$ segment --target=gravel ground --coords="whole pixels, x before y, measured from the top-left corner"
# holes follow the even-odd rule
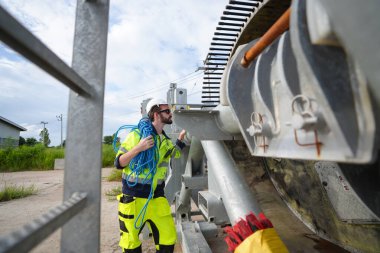
[[[28,187],[33,184],[38,190],[37,194],[24,198],[0,203],[0,236],[5,235],[17,229],[43,214],[52,208],[61,204],[63,197],[63,170],[54,170],[50,171],[36,171],[5,173],[0,173],[0,186],[1,190],[5,185],[15,185]],[[113,168],[104,168],[102,171],[102,190],[101,213],[101,253],[107,253],[122,252],[118,246],[119,234],[117,211],[117,203],[115,200],[111,201],[105,194],[109,190],[115,188],[120,185],[120,182],[109,182],[105,180]],[[45,253],[59,252],[60,244],[60,229],[51,235],[30,252],[37,253]],[[143,252],[153,253],[155,250],[154,243],[148,238],[143,244]],[[176,245],[176,253],[182,252],[179,245]]]

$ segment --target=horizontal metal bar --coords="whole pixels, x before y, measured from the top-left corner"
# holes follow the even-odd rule
[[[210,53],[207,55],[212,56],[228,56],[231,54],[219,53]]]
[[[217,91],[202,91],[202,94],[218,94],[221,92]]]
[[[211,77],[206,76],[202,79],[206,80],[213,79],[221,79],[221,77]]]
[[[86,193],[74,193],[71,198],[70,198],[62,204],[52,209],[30,223],[25,225],[21,229],[6,236],[2,236],[0,239],[0,253],[14,253],[27,252],[45,239],[57,229],[86,207],[87,195]]]
[[[225,66],[219,66],[209,65],[211,66],[205,66],[204,68],[205,72],[204,74],[208,73],[207,74],[223,73],[223,72],[225,68]]]
[[[224,70],[224,68],[215,68],[205,67],[205,70]]]
[[[210,51],[231,51],[231,49],[225,48],[209,48]]]
[[[212,40],[219,41],[231,41],[236,42],[236,39],[221,38],[217,37],[213,37]]]
[[[210,65],[219,66],[217,65],[225,66],[228,64],[226,63],[220,63],[210,62],[206,62],[205,65]]]
[[[219,98],[219,96],[203,96],[200,98]]]
[[[220,43],[212,42],[211,45],[216,46],[226,46],[231,47],[235,45],[232,43]]]
[[[227,4],[226,9],[233,10],[244,11],[251,12],[255,9],[254,8],[250,8],[240,7],[233,5],[228,5]]]
[[[256,2],[249,2],[235,1],[233,0],[228,3],[233,4],[242,5],[249,6],[257,7],[260,5]]]
[[[231,31],[241,32],[241,28],[234,28],[220,27],[216,27],[216,30]]]
[[[48,73],[63,83],[70,89],[83,96],[93,96],[94,94],[93,88],[80,76],[37,38],[22,25],[5,10],[0,5],[0,39],[11,48],[22,55]]]
[[[236,18],[223,16],[222,15],[221,20],[228,20],[233,21],[246,22],[247,20],[247,18]]]
[[[219,22],[218,25],[234,26],[238,26],[242,27],[245,25],[242,23],[237,23],[223,22]]]
[[[220,82],[203,82],[203,84],[208,84],[206,85],[215,84],[220,84]]]
[[[223,36],[231,36],[236,37],[239,35],[236,33],[227,33],[215,32],[214,35]]]
[[[251,13],[242,13],[238,12],[224,11],[223,13],[224,15],[228,15],[239,16],[250,17]]]
[[[219,100],[215,101],[208,100],[210,101],[206,100],[203,100],[200,102],[205,103],[220,103],[220,101]],[[214,106],[212,105],[208,105],[204,104],[204,107],[210,106]]]
[[[210,58],[212,57],[208,58],[205,60],[210,61],[216,61],[221,62],[219,61],[226,62],[228,61],[228,58]]]
[[[208,86],[210,87],[203,86],[202,89],[220,89],[220,87],[212,87]]]

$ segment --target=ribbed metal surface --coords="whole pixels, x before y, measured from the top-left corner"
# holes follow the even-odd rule
[[[250,1],[246,0],[242,1],[230,0],[221,17],[211,42],[211,46],[205,61],[204,66],[205,71],[203,79],[204,79],[202,91],[202,103],[204,107],[215,107],[220,103],[219,92],[222,75],[233,50],[237,40],[247,22],[256,9],[263,1]]]
[[[41,216],[8,235],[0,237],[0,253],[14,253],[27,252],[45,239],[60,227],[86,207],[87,197],[86,193],[75,192],[71,197],[60,205],[50,210]]]
[[[219,97],[215,98],[216,95],[215,90],[219,91],[221,79],[228,61],[238,46],[249,42],[262,36],[269,28],[290,5],[290,0],[230,0],[218,24],[210,45],[209,53],[207,55],[204,65],[205,70],[202,94],[202,101],[203,107],[216,107],[219,103]]]

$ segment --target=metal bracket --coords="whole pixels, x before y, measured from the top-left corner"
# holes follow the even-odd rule
[[[221,130],[220,124],[218,119],[219,111],[209,110],[174,110],[174,120],[177,125],[187,130],[191,135],[196,137],[200,140],[226,140],[241,139],[240,133],[235,135],[225,132]]]

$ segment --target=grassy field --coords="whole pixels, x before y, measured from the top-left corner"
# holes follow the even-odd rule
[[[64,158],[64,149],[58,148],[47,148],[42,145],[28,146],[24,146],[13,148],[0,149],[0,172],[13,172],[20,171],[43,170],[50,170],[54,169],[54,163],[55,159]],[[103,147],[102,166],[107,167],[112,166],[115,157],[115,153],[113,150],[112,145],[105,145],[104,143]]]

